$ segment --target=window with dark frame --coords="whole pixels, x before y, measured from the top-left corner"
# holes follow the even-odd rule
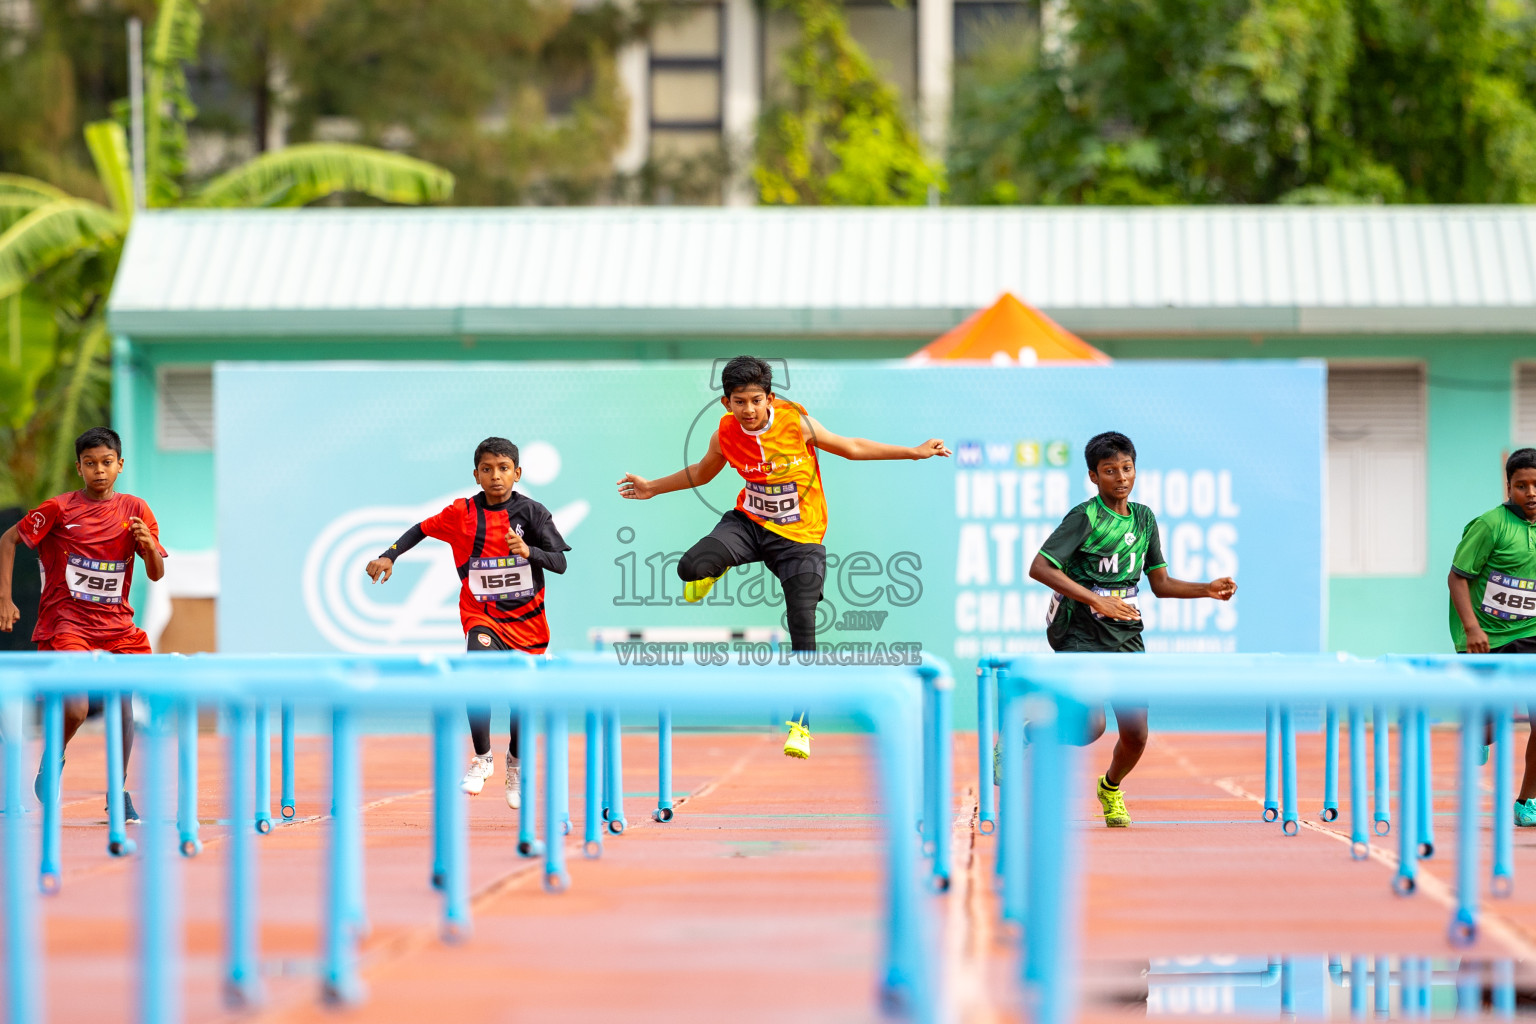
[[[1038,29],[1040,25],[1039,4],[1026,0],[953,0],[953,55],[956,63],[963,63],[980,52],[989,43],[998,39],[1000,31],[1012,38],[1026,28]]]
[[[884,0],[845,0],[843,7],[850,34],[869,57],[877,72],[894,85],[905,104],[916,104],[918,97],[918,15],[916,1],[900,5]],[[762,39],[762,94],[765,102],[771,102],[783,81],[783,55],[798,39],[799,25],[791,12],[773,9],[764,15]]]
[[[688,158],[706,155],[719,149],[723,127],[723,94],[724,8],[722,3],[677,3],[652,30],[649,60],[649,107],[650,153],[652,160],[667,157]]]

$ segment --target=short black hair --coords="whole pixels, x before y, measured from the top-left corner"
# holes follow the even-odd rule
[[[768,363],[757,357],[746,355],[741,355],[730,360],[724,368],[721,375],[721,383],[724,396],[729,398],[735,391],[751,387],[760,387],[766,395],[773,393],[772,370]]]
[[[1084,453],[1089,472],[1096,472],[1101,461],[1116,455],[1128,455],[1134,464],[1136,460],[1136,451],[1133,443],[1127,436],[1118,432],[1110,431],[1101,433],[1090,439],[1085,447]]]
[[[106,447],[114,451],[121,461],[122,455],[122,445],[120,437],[117,432],[107,427],[98,426],[87,430],[75,439],[75,449],[78,462],[84,451],[98,447]]]
[[[510,458],[516,467],[520,467],[520,455],[517,446],[505,438],[492,436],[485,439],[477,446],[474,457],[474,465],[477,469],[483,455],[491,454]]]
[[[1506,462],[1505,470],[1507,483],[1511,480],[1516,471],[1527,469],[1536,469],[1536,448],[1520,448],[1511,453]]]

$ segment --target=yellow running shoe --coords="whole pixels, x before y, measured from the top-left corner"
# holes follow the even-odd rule
[[[1104,775],[1098,778],[1097,795],[1103,811],[1106,826],[1112,828],[1128,828],[1132,823],[1124,801],[1123,793],[1119,788],[1109,789]]]
[[[684,599],[686,603],[697,603],[703,600],[719,577],[708,577],[701,580],[685,582]]]
[[[810,755],[810,745],[811,735],[809,730],[798,721],[787,721],[789,732],[784,743],[783,752],[786,756],[803,759],[808,759]]]

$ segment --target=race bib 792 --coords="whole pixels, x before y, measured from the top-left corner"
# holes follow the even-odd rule
[[[128,563],[123,561],[109,561],[88,559],[72,554],[67,558],[66,581],[71,597],[92,603],[121,604],[127,583]]]

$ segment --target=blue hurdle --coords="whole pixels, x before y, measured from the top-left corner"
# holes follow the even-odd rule
[[[1296,835],[1299,829],[1299,808],[1294,719],[1290,704],[1265,703],[1265,779],[1262,818],[1267,822],[1279,822],[1285,835]],[[997,680],[1011,661],[1007,657],[982,658],[977,669],[979,789],[979,832],[990,835],[997,826],[989,744],[997,714]],[[1350,734],[1350,781],[1353,815],[1351,823],[1352,857],[1364,860],[1369,854],[1369,840],[1363,822],[1364,788],[1371,769],[1364,734],[1364,710],[1352,704],[1346,715]],[[1384,708],[1373,708],[1375,750],[1374,799],[1374,833],[1386,837],[1391,832],[1389,759],[1390,733]],[[1323,808],[1319,819],[1328,823],[1338,819],[1340,751],[1338,741],[1339,705],[1330,701],[1325,707],[1325,772]],[[1430,773],[1421,756],[1416,758],[1411,790],[1420,808],[1415,820],[1419,833],[1415,861],[1433,855],[1432,825],[1421,824],[1426,813]],[[1418,751],[1427,750],[1427,726],[1411,729]],[[1303,656],[1333,663],[1340,661],[1337,655]],[[999,750],[1006,750],[1006,736],[998,739]],[[1004,861],[1000,854],[996,870],[1001,875]],[[1256,655],[1247,657],[1274,659],[1278,655]],[[999,836],[1000,847],[1006,847],[1006,837]]]
[[[1283,798],[1282,823],[1294,822],[1294,732],[1289,729],[1291,705],[1322,706],[1339,699],[1352,702],[1352,734],[1363,733],[1363,707],[1397,708],[1403,738],[1399,803],[1400,869],[1392,884],[1401,893],[1413,892],[1417,857],[1434,835],[1417,820],[1428,806],[1428,775],[1424,770],[1429,710],[1453,712],[1461,727],[1456,903],[1447,931],[1452,944],[1467,945],[1477,937],[1479,855],[1476,824],[1478,797],[1476,764],[1483,720],[1536,691],[1536,664],[1526,668],[1515,658],[1447,659],[1424,664],[1390,661],[1368,662],[1309,656],[1151,656],[1133,659],[1093,655],[1022,656],[989,660],[998,682],[1004,750],[999,813],[1004,918],[1026,920],[1022,978],[1039,1024],[1059,1024],[1074,1018],[1077,977],[1076,921],[1081,897],[1073,846],[1078,829],[1063,826],[1066,795],[1077,782],[1074,743],[1088,708],[1117,700],[1185,707],[1278,707]],[[1353,845],[1364,842],[1364,745],[1361,741],[1350,787]],[[1509,885],[1509,865],[1500,863],[1498,832],[1508,814],[1496,814],[1495,869],[1490,885],[1495,893]],[[1027,783],[1020,743],[1026,718],[1030,723]],[[1415,982],[1408,986],[1416,1013],[1428,991]],[[1244,680],[1240,691],[1227,685],[1233,677]]]
[[[231,834],[229,932],[226,981],[233,1001],[258,999],[254,830],[239,823],[255,819],[255,709],[280,702],[331,714],[333,819],[328,847],[322,985],[324,999],[345,1004],[362,998],[355,945],[368,926],[361,882],[364,868],[357,716],[367,710],[419,708],[432,710],[435,750],[455,744],[458,713],[441,713],[470,704],[508,703],[525,713],[525,723],[540,721],[549,737],[544,795],[543,838],[546,887],[560,889],[568,883],[563,861],[568,765],[564,752],[567,718],[604,708],[615,725],[622,713],[742,714],[789,703],[855,716],[875,732],[887,842],[887,936],[882,990],[887,1003],[924,1022],[938,1020],[937,954],[910,829],[922,791],[922,707],[924,682],[947,675],[940,666],[822,670],[791,665],[733,673],[730,687],[720,688],[718,674],[696,667],[643,669],[643,680],[605,659],[538,660],[519,655],[479,655],[448,658],[233,658],[217,656],[96,656],[89,665],[101,684],[145,697],[150,709],[143,794],[142,920],[154,933],[139,945],[142,1020],[175,1020],[179,995],[180,917],[171,864],[181,829],[170,812],[179,806],[164,761],[176,714],[192,698],[224,709],[231,725]],[[0,722],[5,728],[5,879],[10,1018],[34,1020],[41,1010],[38,956],[19,790],[25,775],[19,718],[25,700],[78,691],[81,665],[0,656]],[[467,827],[452,775],[434,758],[434,789],[453,788],[446,799],[436,799],[433,877],[442,876],[444,937],[463,938],[470,926],[467,892]]]
[[[296,816],[297,810],[295,791],[295,737],[294,710],[292,704],[285,702],[281,708],[281,768],[282,782],[280,811],[283,820],[291,820]]]
[[[783,639],[781,631],[768,627],[595,627],[588,630],[588,640],[596,654],[611,651],[614,644],[624,642],[727,644],[739,642],[764,643],[776,652]],[[670,711],[661,710],[657,717],[658,759],[658,783],[657,804],[650,816],[657,823],[671,823],[676,813],[672,782],[672,719]],[[610,813],[604,815],[604,822],[611,822],[613,812],[612,779],[608,773],[616,767],[605,758],[617,757],[619,775],[622,782],[622,754],[614,742],[612,732],[606,729],[602,737],[588,736],[589,750],[594,741],[602,744],[604,753],[602,806]],[[615,835],[621,834],[628,822],[621,813],[617,826],[610,824],[608,829]],[[587,841],[596,844],[589,856],[601,855],[601,836]]]

